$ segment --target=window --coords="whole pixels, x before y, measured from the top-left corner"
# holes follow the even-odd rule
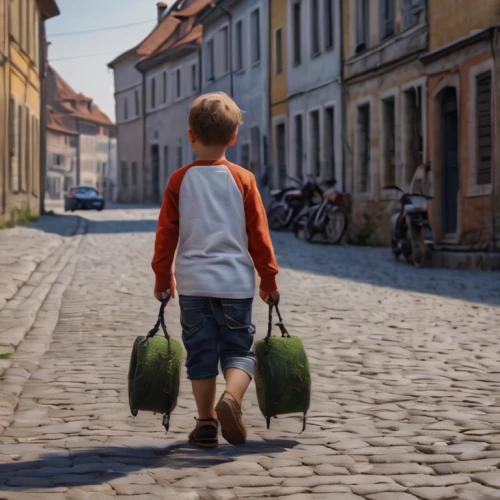
[[[151,81],[151,108],[155,108],[156,102],[156,80],[154,77]]]
[[[403,24],[404,30],[413,26],[419,23],[421,11],[424,9],[424,4],[425,0],[403,0]]]
[[[395,0],[380,0],[380,39],[382,40],[394,34],[395,10]]]
[[[138,182],[138,163],[136,162],[132,162],[131,166],[132,180],[132,186],[137,186]]]
[[[382,101],[383,138],[382,153],[383,187],[393,186],[395,183],[395,135],[396,131],[395,116],[395,98],[391,97]]]
[[[124,99],[124,119],[127,120],[128,118],[128,99],[126,96]]]
[[[359,152],[359,191],[363,193],[368,193],[371,189],[370,168],[370,150],[371,146],[370,127],[370,106],[367,104],[358,108],[358,136],[359,144],[358,142]]]
[[[20,42],[20,0],[10,0],[10,8],[9,17],[11,21],[10,29],[10,33],[13,38],[18,42]]]
[[[418,166],[423,163],[423,140],[422,117],[422,87],[416,87],[404,92],[403,97],[403,101],[405,121],[403,125],[405,128],[405,142],[404,146],[405,180],[407,184],[411,183],[415,172]]]
[[[296,115],[294,120],[295,120],[294,126],[295,154],[295,171],[296,177],[301,181],[303,177],[302,165],[303,159],[303,124],[302,115]]]
[[[227,26],[226,26],[220,30],[222,39],[223,61],[223,69],[224,73],[228,73],[230,70],[229,39],[229,30]]]
[[[476,111],[477,141],[477,185],[491,184],[492,180],[492,113],[491,115],[492,102],[491,98],[492,94],[492,73],[489,71],[476,76]]]
[[[333,48],[334,44],[334,19],[333,4],[334,0],[324,0],[324,17],[325,39],[325,49],[329,49]]]
[[[278,171],[279,185],[283,187],[287,184],[287,173],[286,150],[286,128],[284,123],[281,123],[276,126],[276,137],[277,167]]]
[[[207,81],[211,81],[214,80],[214,42],[212,38],[211,40],[207,41],[205,58],[206,78]]]
[[[320,52],[320,32],[319,25],[320,27],[319,12],[319,0],[310,0],[310,4],[311,12],[310,10],[311,30],[310,29],[311,37],[311,55],[314,56],[318,55]]]
[[[182,144],[179,144],[177,147],[177,169],[179,169],[183,167],[183,157]]]
[[[239,71],[243,70],[244,65],[243,60],[243,21],[241,20],[236,23],[235,28],[235,44],[236,48],[235,53],[236,58],[235,71]]]
[[[310,157],[311,161],[310,168],[310,172],[317,177],[320,177],[321,173],[320,154],[320,123],[319,110],[315,110],[310,113],[310,134],[309,138],[310,148]]]
[[[369,40],[369,0],[357,0],[356,7],[357,5],[356,18],[356,51],[357,53],[361,52],[367,48]]]
[[[283,69],[283,63],[282,58],[283,54],[282,29],[281,27],[276,30],[275,35],[275,74],[281,74]]]
[[[250,148],[248,143],[246,143],[241,145],[240,154],[240,163],[242,167],[248,170],[249,168],[250,152]]]
[[[292,7],[293,43],[293,61],[294,65],[301,65],[301,4],[300,0],[294,2]]]
[[[122,186],[125,188],[129,187],[128,186],[128,167],[127,162],[123,161],[121,163],[121,176]]]
[[[135,107],[135,116],[139,116],[140,114],[140,102],[139,91],[137,90],[136,89],[134,93]]]
[[[197,77],[197,65],[195,64],[194,63],[191,67],[191,80],[192,86],[191,88],[192,92],[196,92],[198,87],[197,82],[198,78]]]
[[[180,68],[176,70],[176,94],[177,98],[180,98],[181,96],[181,70]]]
[[[334,117],[335,115],[333,106],[324,109],[324,141],[323,139],[324,156],[326,171],[324,172],[325,178],[329,180],[335,178],[335,154],[334,152],[335,136]]]
[[[165,104],[167,101],[167,73],[165,70],[162,74],[162,83],[163,101],[161,101]]]
[[[256,63],[260,62],[261,55],[260,50],[261,52],[260,27],[260,12],[258,8],[251,13],[251,44],[252,63]]]
[[[163,158],[164,166],[164,179],[165,185],[168,181],[169,177],[169,157],[168,159],[169,154],[169,150],[168,146],[164,146]]]

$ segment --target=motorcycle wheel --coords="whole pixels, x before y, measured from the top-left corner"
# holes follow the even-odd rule
[[[276,231],[284,228],[288,224],[291,209],[281,206],[276,206],[270,213],[268,217],[269,219],[269,225],[270,229]]]
[[[304,233],[305,227],[307,223],[308,219],[308,215],[304,214],[297,219],[294,224],[294,233],[296,238],[301,240],[305,240]]]
[[[305,240],[310,243],[313,239],[315,234],[314,225],[314,221],[316,216],[316,212],[312,212],[310,216],[307,220],[305,226],[304,224],[303,235]]]
[[[412,227],[411,232],[411,251],[412,261],[415,266],[420,268],[426,265],[427,259],[427,249],[425,243],[425,237],[424,232],[422,227],[418,228]]]
[[[325,232],[328,242],[334,245],[339,244],[344,236],[347,229],[348,223],[348,219],[347,215],[343,209],[339,207],[334,207],[328,216],[328,219],[325,228]]]

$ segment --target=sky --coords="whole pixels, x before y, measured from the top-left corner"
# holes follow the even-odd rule
[[[91,98],[111,119],[115,120],[114,103],[113,73],[106,65],[117,56],[131,48],[143,39],[152,29],[156,22],[156,0],[57,0],[61,15],[46,22],[49,45],[49,62],[73,88]],[[125,28],[104,30],[86,34],[76,34],[75,32],[104,29],[123,25],[132,25]],[[69,33],[72,35],[56,36]]]

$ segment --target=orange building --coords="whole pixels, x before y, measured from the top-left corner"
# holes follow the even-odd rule
[[[429,3],[429,52],[421,57],[427,77],[427,153],[432,165],[434,198],[431,203],[431,221],[435,234],[437,250],[441,250],[443,264],[472,267],[496,267],[496,260],[491,253],[477,253],[499,249],[500,233],[500,165],[496,159],[500,158],[500,144],[497,124],[500,108],[497,79],[499,70],[495,58],[499,49],[498,39],[499,29],[491,23],[500,23],[500,11],[497,0],[461,0],[459,7],[456,0],[434,0]],[[475,253],[458,256],[449,252],[458,250]]]

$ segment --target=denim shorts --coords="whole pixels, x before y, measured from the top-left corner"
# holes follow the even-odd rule
[[[252,312],[253,298],[245,299],[225,299],[189,296],[180,296],[179,300],[181,311],[182,339],[187,352],[187,359],[186,363],[188,379],[195,380],[212,378],[218,375],[219,361],[223,372],[229,368],[239,368],[253,377],[255,365],[255,356],[253,349],[255,327],[252,323]]]

